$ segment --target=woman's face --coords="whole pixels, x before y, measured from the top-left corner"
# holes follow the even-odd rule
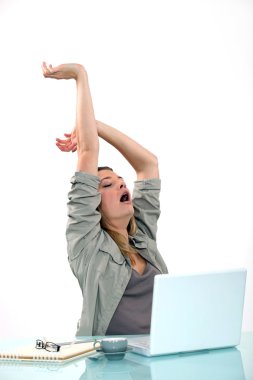
[[[105,169],[99,171],[98,175],[100,179],[99,191],[101,194],[101,203],[99,208],[103,219],[106,224],[111,224],[115,225],[125,223],[127,228],[128,223],[134,212],[132,202],[131,195],[122,177],[118,176],[117,174],[110,170]]]

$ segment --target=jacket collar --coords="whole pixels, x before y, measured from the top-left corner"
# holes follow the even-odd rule
[[[148,245],[146,236],[145,235],[141,235],[137,230],[137,233],[133,236],[129,236],[129,242],[134,246],[139,249],[143,249],[147,248]]]

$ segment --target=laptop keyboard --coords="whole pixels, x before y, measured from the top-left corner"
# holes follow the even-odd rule
[[[150,336],[146,336],[142,337],[139,337],[129,338],[129,345],[134,347],[138,347],[142,348],[149,349],[150,345]]]

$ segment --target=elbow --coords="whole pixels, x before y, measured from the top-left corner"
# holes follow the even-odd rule
[[[99,149],[99,142],[97,132],[98,131],[94,128],[95,129],[88,129],[84,131],[81,130],[81,131],[77,129],[76,137],[77,141],[77,149],[78,153],[89,153],[91,152],[98,153]]]
[[[151,168],[155,171],[158,170],[159,165],[158,158],[157,156],[152,153],[150,153],[149,159],[147,161],[145,166]]]
[[[94,149],[82,149],[81,147],[81,151],[77,150],[78,154],[77,171],[85,172],[96,176],[97,175],[98,157],[98,150]]]
[[[139,180],[155,178],[159,178],[159,166],[158,159],[155,155],[151,154],[150,153],[149,159],[145,161],[145,162],[141,167],[136,170],[137,175],[137,179]]]
[[[153,165],[153,166],[158,168],[159,163],[158,162],[158,157],[156,155],[152,154],[151,161],[151,165]]]
[[[92,155],[98,155],[99,151],[99,145],[97,144],[92,145],[92,147],[81,144],[77,144],[77,149],[78,155],[87,155],[85,154]]]
[[[87,142],[86,140],[80,139],[82,140],[77,139],[77,148],[78,154],[98,154],[99,150],[99,143],[98,138],[94,138],[91,142]]]
[[[151,161],[149,165],[149,178],[159,178],[159,164],[157,156],[153,155],[152,154],[152,158]]]

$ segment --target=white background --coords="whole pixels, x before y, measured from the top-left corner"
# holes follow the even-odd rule
[[[253,271],[252,262],[253,240],[253,107],[253,2],[248,0],[194,0],[190,1],[142,0],[76,0],[66,1],[0,0],[0,43],[1,53],[0,70],[1,184],[0,188],[1,208],[0,321],[0,337],[74,335],[81,310],[81,293],[67,261],[65,234],[67,193],[70,187],[69,181],[75,170],[76,154],[64,154],[55,148],[55,137],[62,137],[64,132],[70,132],[75,123],[75,83],[70,81],[56,81],[43,78],[40,66],[43,60],[54,65],[70,61],[82,63],[88,71],[96,118],[114,126],[138,141],[158,156],[162,181],[161,205],[162,211],[159,223],[158,246],[171,273],[190,272],[246,267],[248,272],[243,325],[243,330],[253,330]],[[112,166],[116,172],[124,177],[131,189],[135,173],[114,149],[101,141],[100,164]]]

